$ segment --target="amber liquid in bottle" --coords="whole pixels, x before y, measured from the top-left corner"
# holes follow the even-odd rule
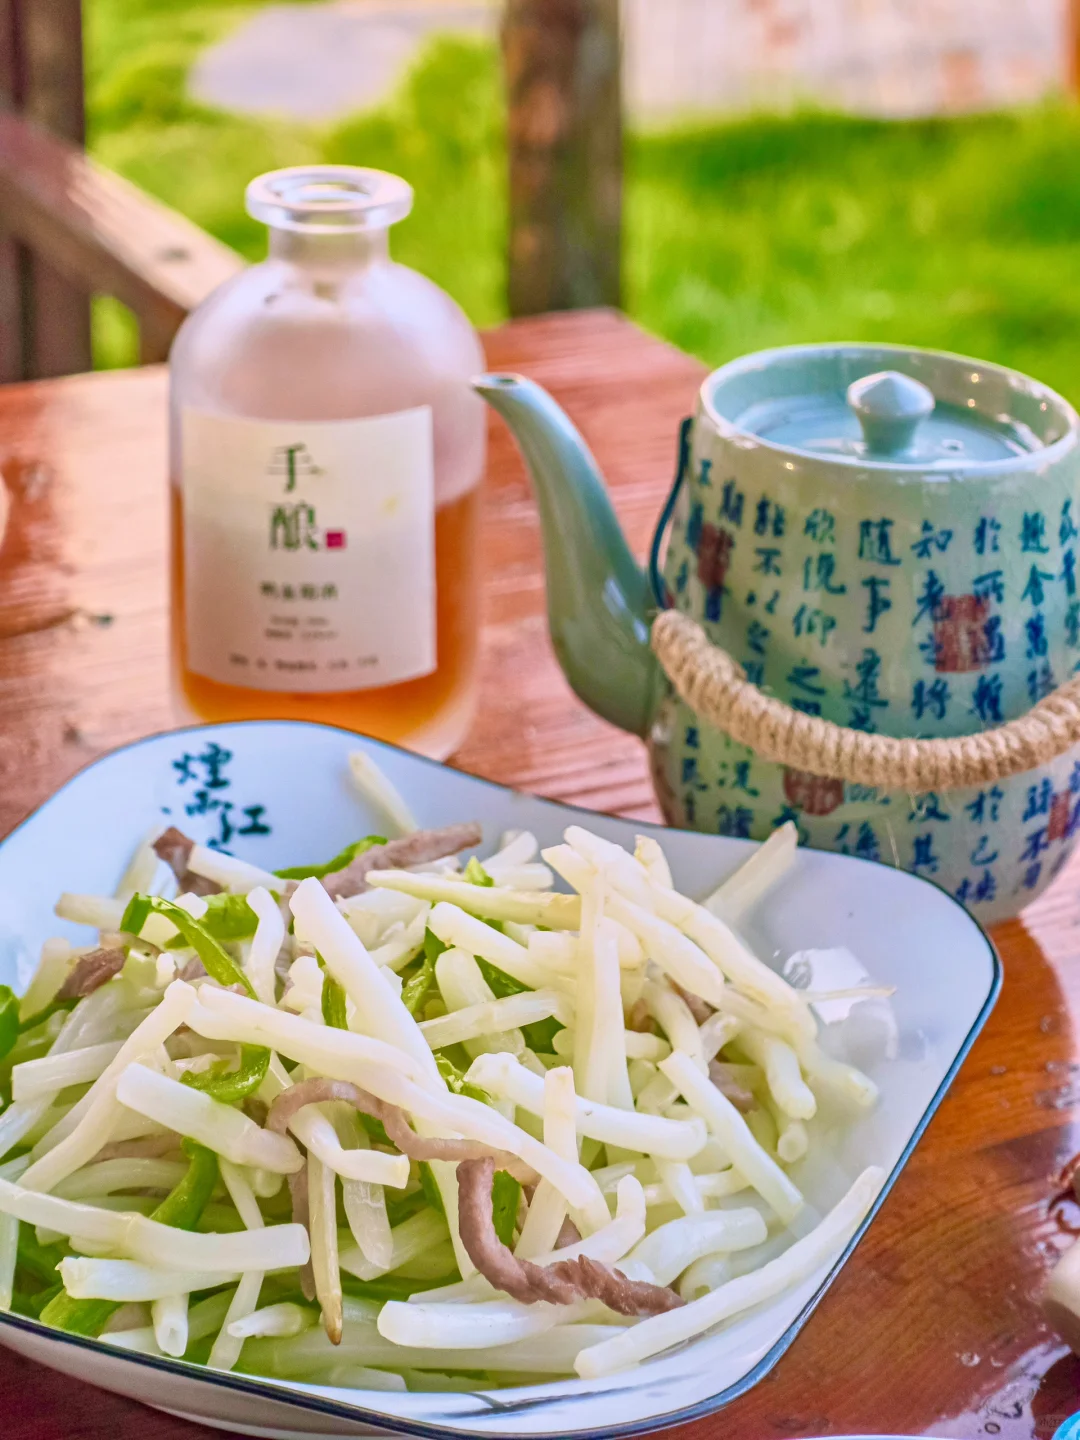
[[[286,719],[314,721],[357,731],[389,742],[406,744],[427,754],[445,750],[439,734],[458,730],[457,716],[469,716],[478,660],[479,597],[475,579],[479,556],[480,495],[478,486],[435,510],[437,668],[429,675],[381,688],[294,694],[221,684],[191,671],[186,662],[185,650],[183,509],[177,485],[172,488],[172,643],[175,687],[186,707],[203,721]]]
[[[172,619],[173,685],[180,709],[199,720],[291,719],[330,723],[444,758],[464,737],[475,701],[478,654],[479,481],[483,463],[485,423],[482,404],[467,383],[483,364],[476,336],[457,306],[430,282],[388,259],[387,225],[407,212],[412,192],[395,178],[340,166],[261,176],[248,191],[249,210],[271,225],[270,257],[219,289],[184,325],[173,350]],[[417,512],[417,526],[434,526],[434,645],[426,671],[392,683],[351,686],[338,679],[291,691],[279,676],[273,689],[257,685],[268,664],[259,648],[267,627],[251,620],[236,646],[237,612],[257,604],[250,561],[252,538],[217,539],[211,578],[227,577],[215,608],[189,611],[193,596],[209,595],[187,571],[201,541],[192,521],[184,465],[190,464],[188,423],[192,410],[217,424],[282,423],[302,427],[429,411],[434,511]],[[204,637],[209,627],[253,658],[235,676],[190,654],[190,633]],[[363,551],[364,534],[350,528],[347,553],[313,559],[318,579],[334,566],[376,564],[380,547]],[[213,515],[219,482],[216,453],[211,445],[209,481],[203,448],[202,513]],[[413,601],[412,576],[395,603],[384,607],[384,635],[364,635],[378,645]],[[371,466],[362,446],[340,472],[350,487],[370,484]],[[379,629],[341,595],[333,621]],[[221,495],[231,504],[237,475],[224,452],[220,464]],[[417,582],[415,604],[431,626],[430,591]],[[389,562],[387,582],[407,569]],[[356,655],[355,635],[342,648]],[[268,551],[265,573],[275,574]]]

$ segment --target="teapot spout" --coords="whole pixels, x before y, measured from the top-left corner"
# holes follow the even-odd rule
[[[472,385],[506,420],[526,461],[538,502],[544,544],[549,628],[556,656],[575,693],[595,712],[620,728],[644,737],[651,719],[659,669],[648,644],[650,599],[647,578],[627,545],[595,461],[582,436],[553,398],[536,383],[515,374],[497,374],[478,377]]]

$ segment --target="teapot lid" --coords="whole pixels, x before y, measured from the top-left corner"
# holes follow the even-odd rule
[[[798,346],[752,355],[720,370],[705,383],[705,399],[722,429],[744,432],[777,447],[840,463],[952,471],[1008,461],[1043,450],[1071,431],[1078,422],[1070,406],[1051,391],[1020,374],[957,356],[885,346]]]

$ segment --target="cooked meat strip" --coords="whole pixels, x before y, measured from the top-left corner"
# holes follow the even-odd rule
[[[709,1066],[709,1077],[715,1087],[742,1113],[746,1113],[753,1109],[756,1103],[753,1093],[727,1075],[716,1061],[710,1061]]]
[[[163,832],[152,845],[153,850],[173,871],[182,892],[203,895],[219,893],[221,888],[216,882],[194,874],[188,868],[191,855],[195,842],[173,825]]]
[[[493,1157],[492,1148],[479,1142],[460,1139],[420,1137],[410,1126],[403,1110],[376,1097],[349,1082],[313,1077],[290,1087],[274,1100],[267,1117],[267,1128],[284,1134],[293,1115],[307,1104],[340,1100],[381,1121],[392,1143],[404,1154],[414,1159],[459,1161]],[[499,1166],[524,1183],[536,1183],[536,1173],[517,1157],[503,1152],[493,1152]]]
[[[576,1244],[582,1238],[577,1227],[571,1218],[567,1215],[563,1220],[555,1244],[555,1249],[561,1249],[572,1244]]]
[[[123,949],[111,948],[98,948],[81,955],[54,997],[58,1001],[85,998],[113,978],[123,967],[127,956]]]
[[[682,998],[691,1012],[695,1022],[699,1025],[703,1024],[714,1012],[713,1008],[699,996],[672,981],[672,987]]]
[[[372,848],[358,856],[343,869],[325,876],[322,883],[333,899],[346,898],[360,893],[367,888],[366,875],[370,870],[403,868],[444,858],[479,845],[482,839],[482,828],[479,823],[470,822],[433,830],[419,831]]]
[[[639,998],[630,1009],[626,1022],[626,1028],[639,1033],[656,1033],[655,1023],[645,1004],[644,1000]]]
[[[492,1187],[497,1163],[489,1157],[461,1162],[457,1168],[459,1192],[459,1228],[463,1246],[475,1266],[492,1285],[524,1304],[543,1302],[569,1305],[578,1299],[595,1298],[618,1313],[630,1316],[655,1315],[680,1306],[684,1303],[675,1292],[666,1287],[630,1280],[618,1270],[585,1257],[555,1262],[544,1267],[514,1255],[496,1235],[492,1210]]]

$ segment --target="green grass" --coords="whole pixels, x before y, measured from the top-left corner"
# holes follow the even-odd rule
[[[1080,399],[1080,110],[1061,104],[1016,114],[898,123],[816,114],[746,119],[664,134],[632,137],[628,148],[625,257],[627,308],[642,324],[713,363],[768,345],[828,339],[881,339],[944,347],[1017,366]],[[256,4],[178,3],[174,0],[87,0],[88,96],[92,150],[99,158],[253,259],[263,251],[262,231],[242,213],[243,185],[262,168],[318,160],[376,165],[405,175],[418,191],[414,215],[394,230],[394,253],[450,289],[478,325],[494,323],[505,315],[504,117],[497,54],[487,43],[448,37],[431,42],[393,100],[375,112],[322,128],[229,116],[195,104],[185,94],[185,76],[198,52],[257,8]],[[98,363],[120,363],[131,357],[132,331],[118,306],[98,308]]]

